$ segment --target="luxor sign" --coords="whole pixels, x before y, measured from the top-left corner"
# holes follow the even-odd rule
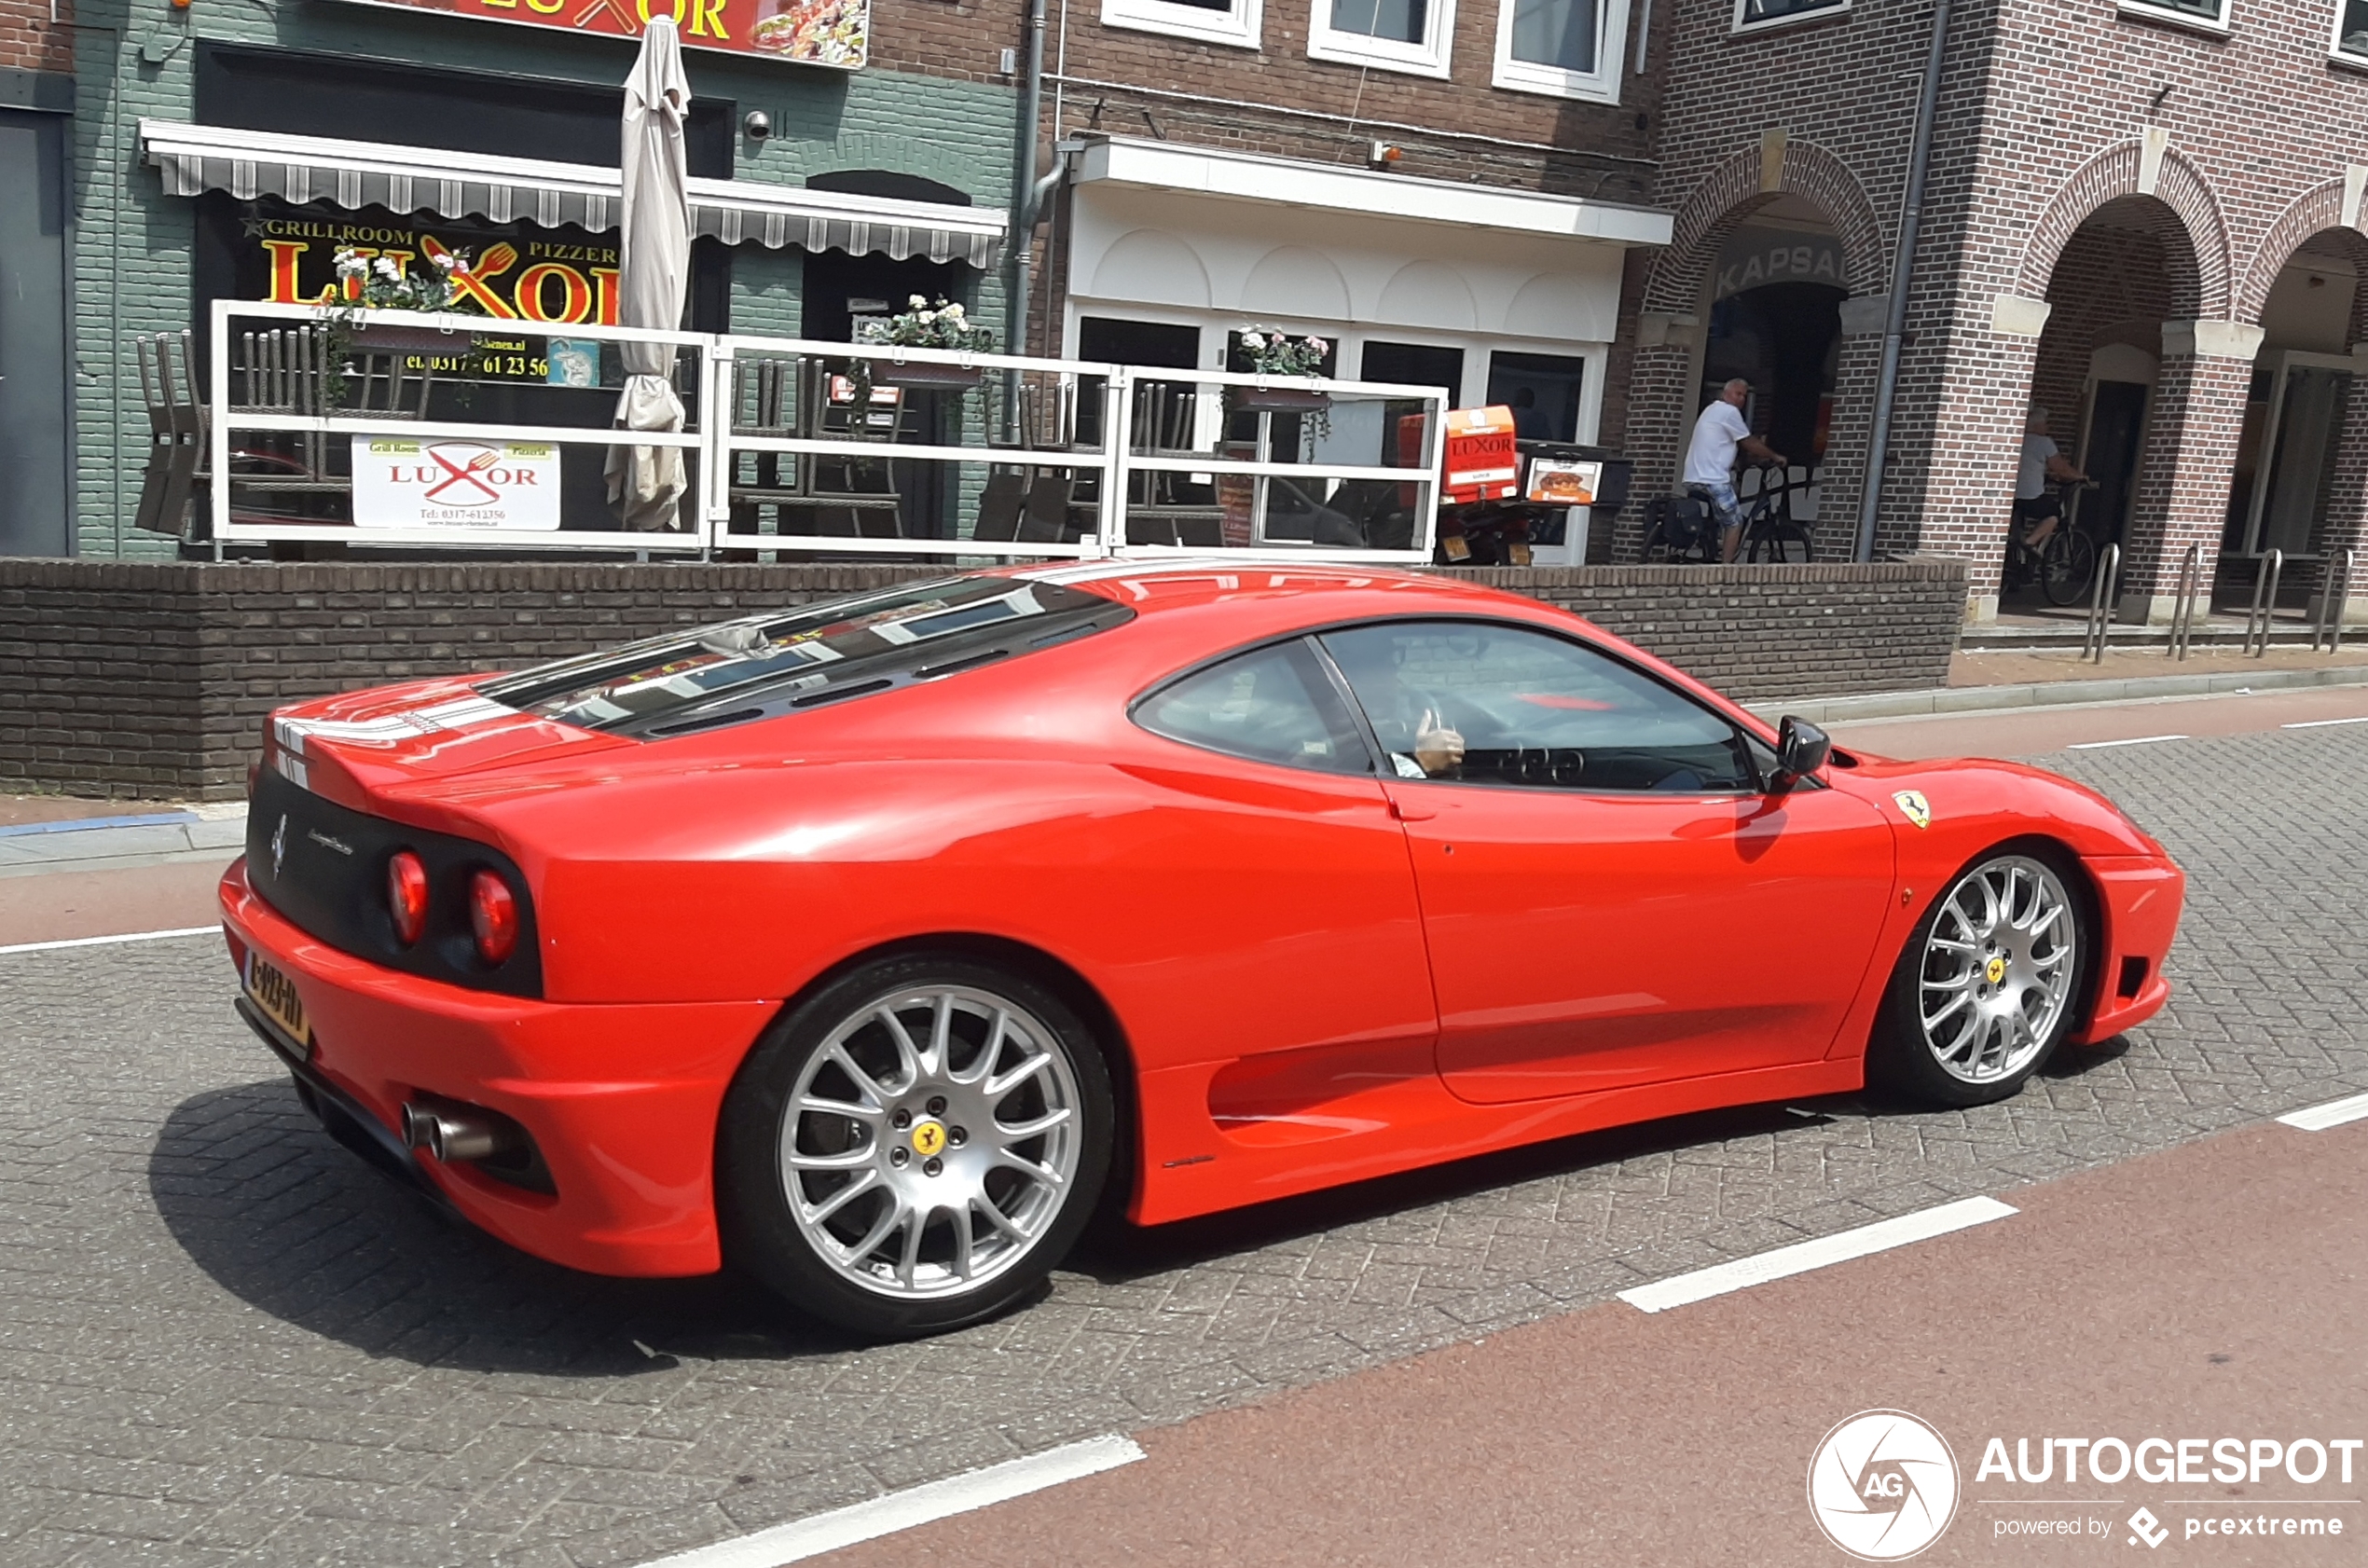
[[[353,519],[359,528],[470,527],[501,530],[547,530],[560,528],[560,463],[556,447],[540,443],[353,437]]]

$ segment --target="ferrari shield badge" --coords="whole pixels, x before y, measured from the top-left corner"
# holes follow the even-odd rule
[[[1894,793],[1893,799],[1905,817],[1920,829],[1928,828],[1931,818],[1930,805],[1925,796],[1918,791],[1903,791]]]

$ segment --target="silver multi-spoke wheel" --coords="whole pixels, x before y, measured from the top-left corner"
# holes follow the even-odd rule
[[[1967,871],[1941,901],[1930,924],[1913,996],[1922,1041],[1935,1066],[1951,1078],[1968,1085],[1989,1085],[2023,1073],[2052,1042],[2073,998],[2079,950],[2078,912],[2058,874],[2044,862],[2027,856],[2002,856]]]
[[[984,988],[937,983],[897,991],[839,1021],[806,1059],[781,1113],[778,1165],[790,1214],[814,1254],[838,1277],[866,1291],[895,1300],[921,1300],[968,1293],[1014,1268],[1035,1249],[1062,1212],[1077,1176],[1084,1139],[1078,1074],[1059,1035],[1024,1005]]]

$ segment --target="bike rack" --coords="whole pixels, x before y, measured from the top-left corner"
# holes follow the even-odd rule
[[[2201,544],[2190,545],[2184,555],[2173,612],[2167,653],[2173,660],[2186,660],[2201,585],[2200,575]]]
[[[2083,661],[2101,664],[2108,638],[2108,626],[2114,607],[2120,572],[2121,552],[2119,544],[2108,544],[2100,559],[2082,651]]]
[[[2265,656],[2269,644],[2275,600],[2283,563],[2283,551],[2273,548],[2265,555],[2248,618],[2242,647],[2243,656],[2257,658]]]
[[[2333,553],[2327,559],[2322,583],[2319,618],[2313,628],[2311,650],[2320,652],[2323,639],[2326,653],[2335,653],[2340,645],[2354,562],[2354,549],[2343,548]]]

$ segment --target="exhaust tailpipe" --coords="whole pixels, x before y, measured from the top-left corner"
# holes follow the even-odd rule
[[[423,1151],[439,1163],[484,1160],[496,1156],[517,1143],[510,1123],[476,1107],[452,1102],[432,1103],[415,1099],[401,1107],[401,1133],[407,1147]]]

